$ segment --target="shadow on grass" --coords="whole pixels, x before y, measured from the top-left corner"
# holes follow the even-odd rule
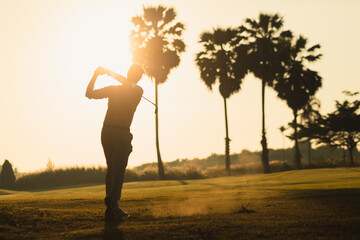
[[[11,195],[12,193],[5,191],[0,190],[0,195]]]
[[[124,237],[123,233],[120,228],[119,230],[119,225],[120,225],[122,221],[112,222],[114,221],[105,221],[103,233],[103,239],[117,239],[121,240],[125,238]]]
[[[75,235],[69,236],[69,239],[75,239],[80,240],[91,239],[118,240],[123,240],[128,238],[125,238],[122,230],[121,229],[120,224],[124,221],[115,221],[117,222],[111,221],[105,221],[103,231],[99,231],[95,230],[95,232],[77,235]]]
[[[189,184],[185,181],[183,180],[177,180],[183,185],[187,185]]]
[[[323,199],[343,201],[343,200],[347,201],[350,200],[359,203],[360,201],[360,188],[340,188],[338,189],[319,189],[297,190],[290,190],[291,194],[291,198],[296,199],[305,199],[318,200]]]

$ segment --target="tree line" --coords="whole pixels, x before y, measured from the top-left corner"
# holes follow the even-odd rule
[[[302,124],[299,125],[299,132],[295,132],[289,136],[292,139],[302,139],[308,141],[309,145],[309,151],[311,151],[311,146],[310,141],[314,140],[316,144],[325,144],[336,148],[340,147],[346,149],[348,152],[351,166],[355,165],[354,158],[354,153],[357,149],[356,147],[360,140],[360,101],[356,98],[359,92],[342,91],[347,97],[347,99],[341,102],[339,101],[335,101],[335,105],[336,109],[334,111],[324,115],[321,115],[318,110],[312,110],[312,116],[307,116]],[[311,102],[310,102],[304,112],[306,115],[311,107]]]
[[[99,184],[103,184],[106,173],[106,167],[85,167],[75,166],[63,168],[56,168],[50,159],[45,169],[31,173],[19,174],[12,170],[12,165],[8,160],[4,160],[2,172],[0,169],[0,189],[25,190],[36,190],[80,185]],[[177,180],[181,181],[186,180],[227,176],[226,170],[223,166],[224,162],[224,154],[211,154],[210,156],[200,159],[196,158],[192,159],[177,159],[173,161],[167,161],[164,165],[165,173],[167,180]],[[311,160],[304,156],[304,160],[310,161],[303,168],[330,168],[346,166],[348,160],[344,155],[344,149],[333,149],[326,145],[312,149],[312,158]],[[241,153],[231,153],[230,158],[232,164],[231,169],[231,174],[236,175],[253,174],[262,172],[261,157],[261,151],[255,151],[253,152],[243,149]],[[296,166],[291,161],[293,148],[279,149],[273,149],[269,148],[270,171],[275,172],[294,170]],[[156,163],[147,163],[136,167],[126,169],[124,182],[143,181],[153,181],[158,179],[158,171]],[[301,152],[306,152],[307,142],[300,142],[299,147]],[[355,150],[354,157],[359,158],[360,153]]]

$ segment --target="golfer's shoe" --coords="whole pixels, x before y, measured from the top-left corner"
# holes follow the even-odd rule
[[[130,215],[126,212],[119,208],[117,200],[112,200],[108,197],[107,196],[104,200],[106,207],[107,207],[105,213],[105,220],[121,220],[121,219],[129,217]]]
[[[130,216],[130,214],[126,212],[119,208],[111,209],[113,208],[107,208],[105,212],[105,220],[108,220],[112,221],[121,220]]]
[[[118,208],[114,210],[113,215],[114,218],[125,218],[130,217],[130,214],[124,211],[120,208]]]

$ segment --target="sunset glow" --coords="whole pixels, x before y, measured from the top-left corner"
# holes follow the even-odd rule
[[[162,2],[158,1],[81,0],[77,1],[20,0],[16,1],[0,1],[0,27],[2,34],[0,41],[0,116],[0,159],[9,159],[21,172],[34,171],[45,167],[50,157],[57,167],[79,165],[105,165],[100,139],[100,132],[106,109],[107,100],[91,101],[85,98],[86,86],[96,68],[103,66],[124,75],[132,63],[132,57],[129,50],[129,34],[132,28],[131,18],[141,12],[143,5],[154,5]],[[299,3],[281,0],[273,1],[258,0],[251,2],[226,0],[220,8],[219,1],[207,1],[205,10],[203,1],[173,1],[163,3],[175,8],[178,14],[177,19],[185,23],[184,40],[188,50],[181,56],[180,66],[171,72],[167,81],[159,87],[160,140],[164,162],[184,158],[202,158],[214,153],[223,154],[224,143],[223,108],[217,85],[211,93],[200,80],[199,72],[194,63],[195,54],[200,48],[198,41],[201,32],[217,26],[237,26],[247,17],[256,17],[260,11],[278,13],[284,16],[286,29],[291,28],[297,34],[303,34],[310,38],[310,45],[320,42],[324,55],[323,59],[312,66],[324,77],[323,86],[318,95],[322,103],[321,111],[325,113],[334,109],[334,100],[343,98],[342,90],[360,91],[360,75],[358,70],[360,50],[358,46],[360,34],[356,31],[360,18],[357,12],[360,7],[357,1],[303,1]],[[249,75],[245,80],[240,92],[231,97],[228,102],[231,153],[240,153],[243,149],[260,150],[261,122],[260,81]],[[154,138],[154,106],[142,99],[135,115],[132,127],[134,151],[129,159],[129,167],[156,161]],[[267,131],[270,148],[282,148],[282,136],[278,128],[292,120],[292,113],[285,103],[277,98],[273,90],[267,89]],[[144,88],[144,96],[154,102],[154,85],[148,77],[144,77],[138,84]],[[97,81],[97,89],[117,82],[106,75]],[[286,139],[286,147],[290,147],[292,143]]]

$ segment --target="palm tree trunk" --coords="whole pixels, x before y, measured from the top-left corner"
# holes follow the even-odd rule
[[[308,160],[310,166],[311,164],[311,149],[312,151],[311,143],[311,139],[309,139],[311,138],[307,139],[308,147]]]
[[[354,164],[353,155],[353,148],[349,148],[349,152],[350,162],[351,166],[352,166],[356,165]]]
[[[155,121],[156,139],[156,148],[157,152],[158,168],[159,179],[162,180],[166,179],[165,178],[164,168],[163,165],[160,152],[159,143],[159,129],[158,110],[158,84],[155,79],[155,102],[156,106],[155,117]]]
[[[227,111],[227,107],[226,98],[222,98],[224,99],[224,103],[225,121],[225,128],[226,132],[225,145],[225,162],[226,170],[228,174],[229,176],[230,174],[230,156],[229,151],[230,153],[230,147],[229,143],[230,141],[228,131],[228,124]]]
[[[270,173],[269,162],[268,152],[266,135],[265,126],[265,80],[262,80],[262,138],[261,142],[262,148],[262,159],[263,169],[264,173]]]
[[[295,149],[295,161],[297,169],[301,169],[301,155],[298,144],[298,140],[297,127],[297,111],[294,111],[294,120],[293,124],[294,130]]]
[[[345,166],[346,163],[346,152],[345,147],[342,147],[343,153],[343,162]]]
[[[352,166],[356,165],[354,163],[353,155],[353,151],[356,146],[355,142],[351,135],[348,138],[347,142],[347,146],[349,151],[350,162],[351,166]]]
[[[285,162],[285,155],[284,140],[284,135],[282,132],[282,161]]]
[[[349,149],[350,161],[351,166],[354,166],[355,165],[354,160],[353,152],[355,151],[352,151],[356,148],[356,144],[354,140],[353,136],[351,136],[350,133],[347,141],[348,149]]]

